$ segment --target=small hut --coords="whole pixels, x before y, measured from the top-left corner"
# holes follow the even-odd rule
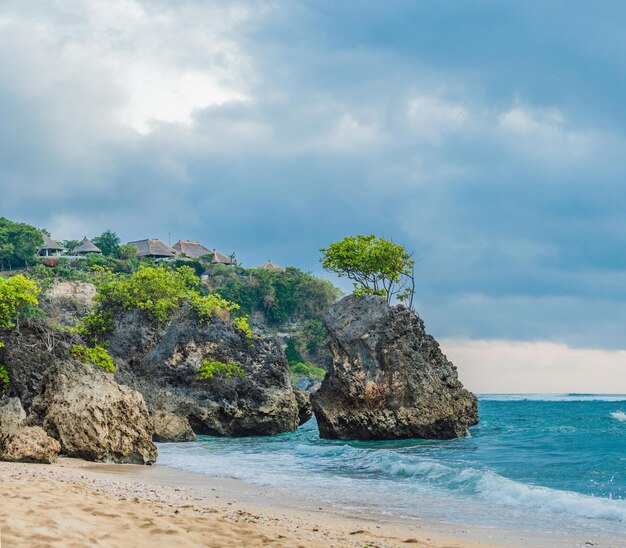
[[[263,270],[275,271],[284,272],[285,270],[284,268],[276,264],[269,260],[267,262],[257,268]]]
[[[158,239],[146,239],[142,240],[129,242],[129,244],[137,248],[136,257],[140,258],[144,257],[148,257],[160,259],[173,259],[176,255],[176,251]]]
[[[191,241],[186,241],[180,240],[171,247],[180,255],[186,258],[192,259],[196,259],[204,256],[211,255],[213,252],[203,245],[197,242]]]
[[[212,262],[213,264],[217,264],[236,265],[236,261],[232,258],[225,255],[219,252],[218,253],[215,249],[209,253],[213,255]]]
[[[95,244],[85,237],[84,237],[81,243],[76,247],[72,250],[71,254],[77,256],[85,256],[91,254],[100,254],[103,252]]]
[[[57,257],[61,255],[64,250],[64,248],[45,233],[42,233],[43,241],[43,245],[38,250],[38,255],[44,257]]]

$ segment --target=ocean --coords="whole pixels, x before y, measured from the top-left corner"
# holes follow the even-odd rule
[[[231,477],[300,494],[340,508],[371,511],[405,517],[417,516],[443,523],[551,532],[626,534],[626,395],[547,394],[479,395],[480,423],[469,431],[465,438],[450,440],[410,440],[390,442],[350,442],[319,439],[314,418],[293,433],[257,438],[221,438],[202,436],[195,443],[159,444],[159,464],[215,476]]]

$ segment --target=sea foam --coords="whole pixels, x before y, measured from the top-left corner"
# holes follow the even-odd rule
[[[615,411],[610,413],[611,417],[619,421],[626,421],[626,413],[625,413],[622,411]]]

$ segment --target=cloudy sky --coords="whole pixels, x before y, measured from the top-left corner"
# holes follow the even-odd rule
[[[418,256],[418,310],[473,389],[484,391],[626,391],[626,123],[625,3],[539,0],[527,2],[479,1],[280,1],[2,0],[0,6],[0,215],[48,228],[57,240],[93,236],[110,227],[124,238],[196,239],[238,257],[248,267],[268,260],[319,272],[319,248],[348,234],[377,233],[404,244]]]

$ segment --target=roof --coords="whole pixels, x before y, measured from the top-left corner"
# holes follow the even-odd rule
[[[235,264],[236,262],[235,260],[215,250],[209,252],[214,255],[213,256],[212,263],[219,264]]]
[[[103,253],[95,244],[85,237],[84,237],[80,245],[76,247],[72,250],[72,254],[76,255],[80,254],[95,253]]]
[[[157,257],[172,258],[176,256],[176,252],[173,249],[157,239],[146,239],[142,240],[129,242],[129,244],[137,248],[137,252],[136,256],[141,257]]]
[[[180,240],[172,246],[173,249],[189,258],[196,258],[212,254],[213,252],[200,243],[191,241],[186,241]]]
[[[42,233],[43,241],[43,245],[39,248],[41,249],[54,250],[63,250],[64,248],[45,233]]]
[[[284,268],[283,268],[276,264],[271,261],[268,260],[267,262],[257,268],[259,269],[277,271],[284,271]]]

